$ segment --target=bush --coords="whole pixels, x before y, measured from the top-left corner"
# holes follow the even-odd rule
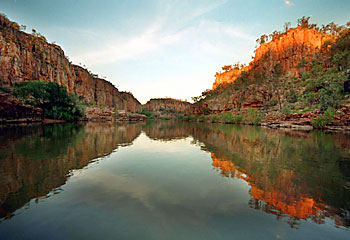
[[[211,121],[214,122],[218,122],[220,120],[220,116],[217,114],[213,114],[211,117]]]
[[[293,103],[297,102],[298,98],[296,94],[295,90],[291,89],[293,90],[290,90],[288,96],[287,95],[287,100],[289,103]]]
[[[241,115],[237,115],[233,117],[233,123],[238,123],[242,122],[243,118],[243,116]]]
[[[197,116],[190,114],[186,116],[184,116],[184,120],[187,121],[193,121],[197,118],[195,117]]]
[[[199,121],[203,122],[207,120],[207,116],[203,115],[201,115],[198,117]]]
[[[318,103],[319,101],[321,111],[324,111],[329,108],[338,108],[342,99],[342,97],[341,93],[342,87],[340,84],[333,83],[328,86],[322,89],[318,92],[319,96],[319,98]]]
[[[42,81],[25,81],[15,85],[14,94],[16,96],[23,100],[26,104],[43,109],[44,117],[53,119],[66,120],[77,120],[84,116],[84,107],[82,102],[74,95],[67,92],[65,87],[61,86],[54,82],[47,83]]]
[[[256,109],[250,108],[247,113],[245,117],[245,118],[248,123],[255,124],[260,124],[262,120],[262,119],[259,112]]]
[[[262,119],[260,115],[256,116],[257,117],[253,120],[253,124],[257,125],[261,123]]]
[[[143,109],[141,112],[141,114],[143,114],[147,116],[147,118],[152,119],[156,118],[155,117],[155,116],[154,112]]]
[[[334,114],[335,114],[333,109],[332,108],[328,108],[323,115],[318,116],[317,118],[312,120],[312,126],[316,128],[323,128],[328,125],[332,122],[334,118]]]
[[[233,121],[233,116],[232,112],[225,112],[227,113],[222,113],[221,116],[222,120],[226,123],[232,123]]]
[[[291,113],[291,108],[289,104],[285,104],[282,108],[282,110],[281,110],[283,114],[288,115]]]
[[[0,91],[7,92],[5,93],[9,93],[12,91],[10,89],[2,85],[4,85],[4,82],[0,80]]]

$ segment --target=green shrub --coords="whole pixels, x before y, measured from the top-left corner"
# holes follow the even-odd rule
[[[245,119],[248,123],[255,124],[259,124],[261,123],[262,119],[259,112],[257,112],[259,111],[253,108],[249,108],[251,109],[248,109],[246,116],[245,114]]]
[[[318,91],[319,98],[318,103],[319,101],[321,111],[324,111],[329,108],[338,108],[342,99],[341,90],[342,92],[342,87],[340,84],[336,84],[334,83]]]
[[[293,103],[297,102],[298,98],[296,93],[294,89],[291,89],[289,92],[288,97],[287,95],[287,100],[289,103]]]
[[[153,111],[149,111],[144,109],[141,111],[141,115],[142,114],[146,115],[148,119],[154,119],[156,115],[155,114]]]
[[[16,96],[23,100],[26,104],[43,109],[44,117],[53,119],[68,120],[75,120],[79,119],[84,116],[84,106],[82,102],[74,95],[67,92],[65,87],[61,86],[54,82],[47,83],[42,81],[25,81],[15,85],[14,94]]]
[[[223,122],[228,123],[232,123],[233,121],[233,116],[232,112],[225,112],[227,113],[222,113],[221,116],[221,120],[222,118]]]
[[[328,108],[324,113],[324,114],[319,116],[315,119],[312,120],[312,126],[316,128],[323,128],[331,123],[334,119],[334,109],[330,108]]]
[[[220,116],[217,114],[213,114],[211,117],[211,121],[214,122],[218,122],[220,120]]]
[[[9,93],[12,91],[10,89],[2,85],[4,85],[4,82],[0,80],[0,91],[7,92],[5,93]]]
[[[289,104],[285,104],[282,108],[281,112],[286,115],[287,115],[291,114],[291,110],[292,110]]]
[[[257,117],[253,120],[253,124],[257,125],[261,123],[262,119],[260,115],[256,116]]]
[[[196,116],[191,114],[184,116],[184,120],[187,121],[194,121],[196,118]]]
[[[233,123],[238,123],[242,122],[243,118],[243,116],[241,115],[237,115],[233,117]]]
[[[201,115],[198,117],[199,121],[203,122],[207,120],[207,116],[203,115]]]

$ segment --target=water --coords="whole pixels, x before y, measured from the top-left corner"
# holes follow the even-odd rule
[[[243,126],[212,124],[180,123],[165,121],[142,124],[121,125],[109,123],[66,124],[0,127],[0,239],[217,239],[350,239],[350,135],[336,134],[291,132]]]

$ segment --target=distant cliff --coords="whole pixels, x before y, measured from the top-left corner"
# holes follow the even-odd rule
[[[275,64],[280,64],[282,72],[287,76],[294,77],[299,77],[301,71],[305,71],[310,70],[307,66],[303,66],[300,64],[302,61],[306,62],[310,61],[318,55],[323,53],[326,51],[321,47],[327,42],[331,42],[336,38],[332,35],[321,33],[314,29],[298,27],[297,28],[293,28],[275,38],[269,42],[263,43],[256,49],[254,59],[246,66],[239,69],[232,69],[216,75],[215,81],[213,84],[213,90],[221,84],[234,82],[244,72],[249,75],[250,78],[256,80],[264,75],[265,76],[269,76],[273,72]]]
[[[155,99],[151,99],[142,107],[146,110],[151,111],[165,111],[172,112],[185,113],[189,113],[191,106],[190,102],[169,98],[153,98]]]
[[[83,98],[86,103],[95,104],[108,107],[114,107],[131,112],[135,112],[141,110],[141,104],[131,93],[125,92],[121,92],[109,82],[98,77],[82,67],[72,64],[65,55],[62,49],[57,45],[48,43],[42,35],[38,34],[28,34],[20,30],[17,24],[8,20],[5,16],[1,15],[0,20],[0,78],[6,85],[11,86],[22,81],[35,80],[40,80],[48,82],[55,82],[66,87],[69,92]]]

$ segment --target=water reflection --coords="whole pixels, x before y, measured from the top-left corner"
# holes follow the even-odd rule
[[[250,199],[247,204],[253,209],[276,215],[277,219],[287,222],[292,228],[298,227],[303,218],[318,224],[325,223],[326,219],[332,219],[337,227],[348,228],[350,224],[350,136],[339,134],[326,134],[319,132],[308,133],[292,132],[251,127],[214,124],[178,123],[164,121],[162,122],[149,122],[145,124],[119,125],[108,123],[90,123],[82,125],[70,124],[0,128],[0,177],[0,217],[10,217],[12,213],[32,199],[56,192],[58,188],[66,182],[72,169],[82,169],[97,158],[111,154],[117,147],[130,145],[143,131],[151,140],[166,141],[193,137],[192,143],[201,146],[202,150],[210,152],[213,166],[222,176],[244,180],[250,187]]]
[[[297,227],[301,219],[310,219],[314,222],[320,224],[324,223],[326,218],[330,218],[334,220],[335,225],[348,228],[350,224],[350,136],[342,134],[327,134],[320,132],[308,133],[258,128],[254,127],[213,124],[186,124],[182,123],[177,125],[180,129],[175,128],[168,122],[162,122],[158,127],[146,132],[151,139],[168,139],[172,136],[181,137],[181,132],[185,138],[190,135],[196,140],[204,144],[203,149],[211,152],[212,164],[223,176],[242,179],[251,186],[249,204],[252,208],[276,215],[278,219],[286,221],[292,228]],[[170,124],[172,128],[166,127]]]
[[[129,145],[141,133],[141,129],[139,125],[129,125],[125,126],[108,123],[94,123],[80,124],[66,123],[66,124],[36,125],[28,125],[4,127],[0,127],[0,218],[10,218],[13,212],[34,198],[45,197],[51,190],[55,189],[54,193],[58,193],[58,188],[66,182],[72,169],[81,169],[97,158],[108,155],[120,145]]]

